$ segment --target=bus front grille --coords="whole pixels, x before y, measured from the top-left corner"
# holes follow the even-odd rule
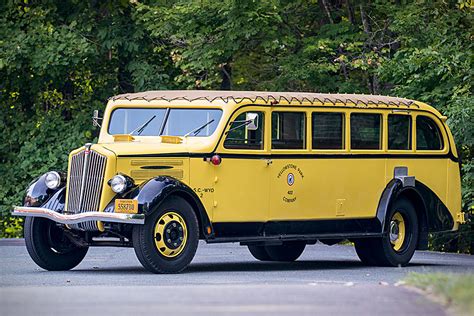
[[[107,159],[105,156],[91,150],[87,149],[72,155],[68,178],[67,199],[66,212],[69,214],[74,214],[88,212],[99,211],[99,207]],[[87,222],[71,225],[71,228],[79,229],[89,231],[99,230],[96,221]]]

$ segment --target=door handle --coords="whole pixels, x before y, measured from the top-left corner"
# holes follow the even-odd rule
[[[273,161],[271,160],[273,159],[263,159],[264,161],[267,165],[267,166],[271,165]]]

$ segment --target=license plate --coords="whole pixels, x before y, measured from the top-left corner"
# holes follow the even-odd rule
[[[116,199],[115,202],[115,212],[118,213],[137,214],[138,212],[138,201],[133,199]]]

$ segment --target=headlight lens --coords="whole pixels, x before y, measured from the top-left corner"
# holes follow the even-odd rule
[[[117,175],[113,177],[109,183],[112,190],[116,193],[123,193],[127,188],[127,179],[122,175]]]
[[[50,189],[54,189],[58,188],[61,184],[61,177],[58,172],[54,171],[51,171],[47,173],[45,177],[45,185]]]

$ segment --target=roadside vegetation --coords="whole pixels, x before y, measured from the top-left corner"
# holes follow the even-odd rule
[[[18,237],[22,235],[22,220],[9,216],[12,205],[20,204],[27,184],[35,177],[50,169],[66,169],[68,151],[95,139],[90,119],[93,109],[103,110],[108,97],[119,93],[163,89],[217,89],[359,93],[385,94],[416,99],[431,104],[447,116],[462,158],[463,209],[472,210],[474,183],[474,101],[472,97],[474,33],[472,0],[363,1],[359,0],[248,0],[142,0],[98,1],[62,0],[37,1],[29,0],[7,0],[0,3],[0,153],[0,237]],[[432,238],[430,248],[444,251],[474,252],[474,227],[465,224],[459,232]]]
[[[474,311],[474,274],[452,274],[436,273],[430,274],[410,273],[406,280],[406,284],[422,289],[426,293],[433,299],[441,303],[450,309],[454,314],[465,315],[472,315],[472,311]]]

